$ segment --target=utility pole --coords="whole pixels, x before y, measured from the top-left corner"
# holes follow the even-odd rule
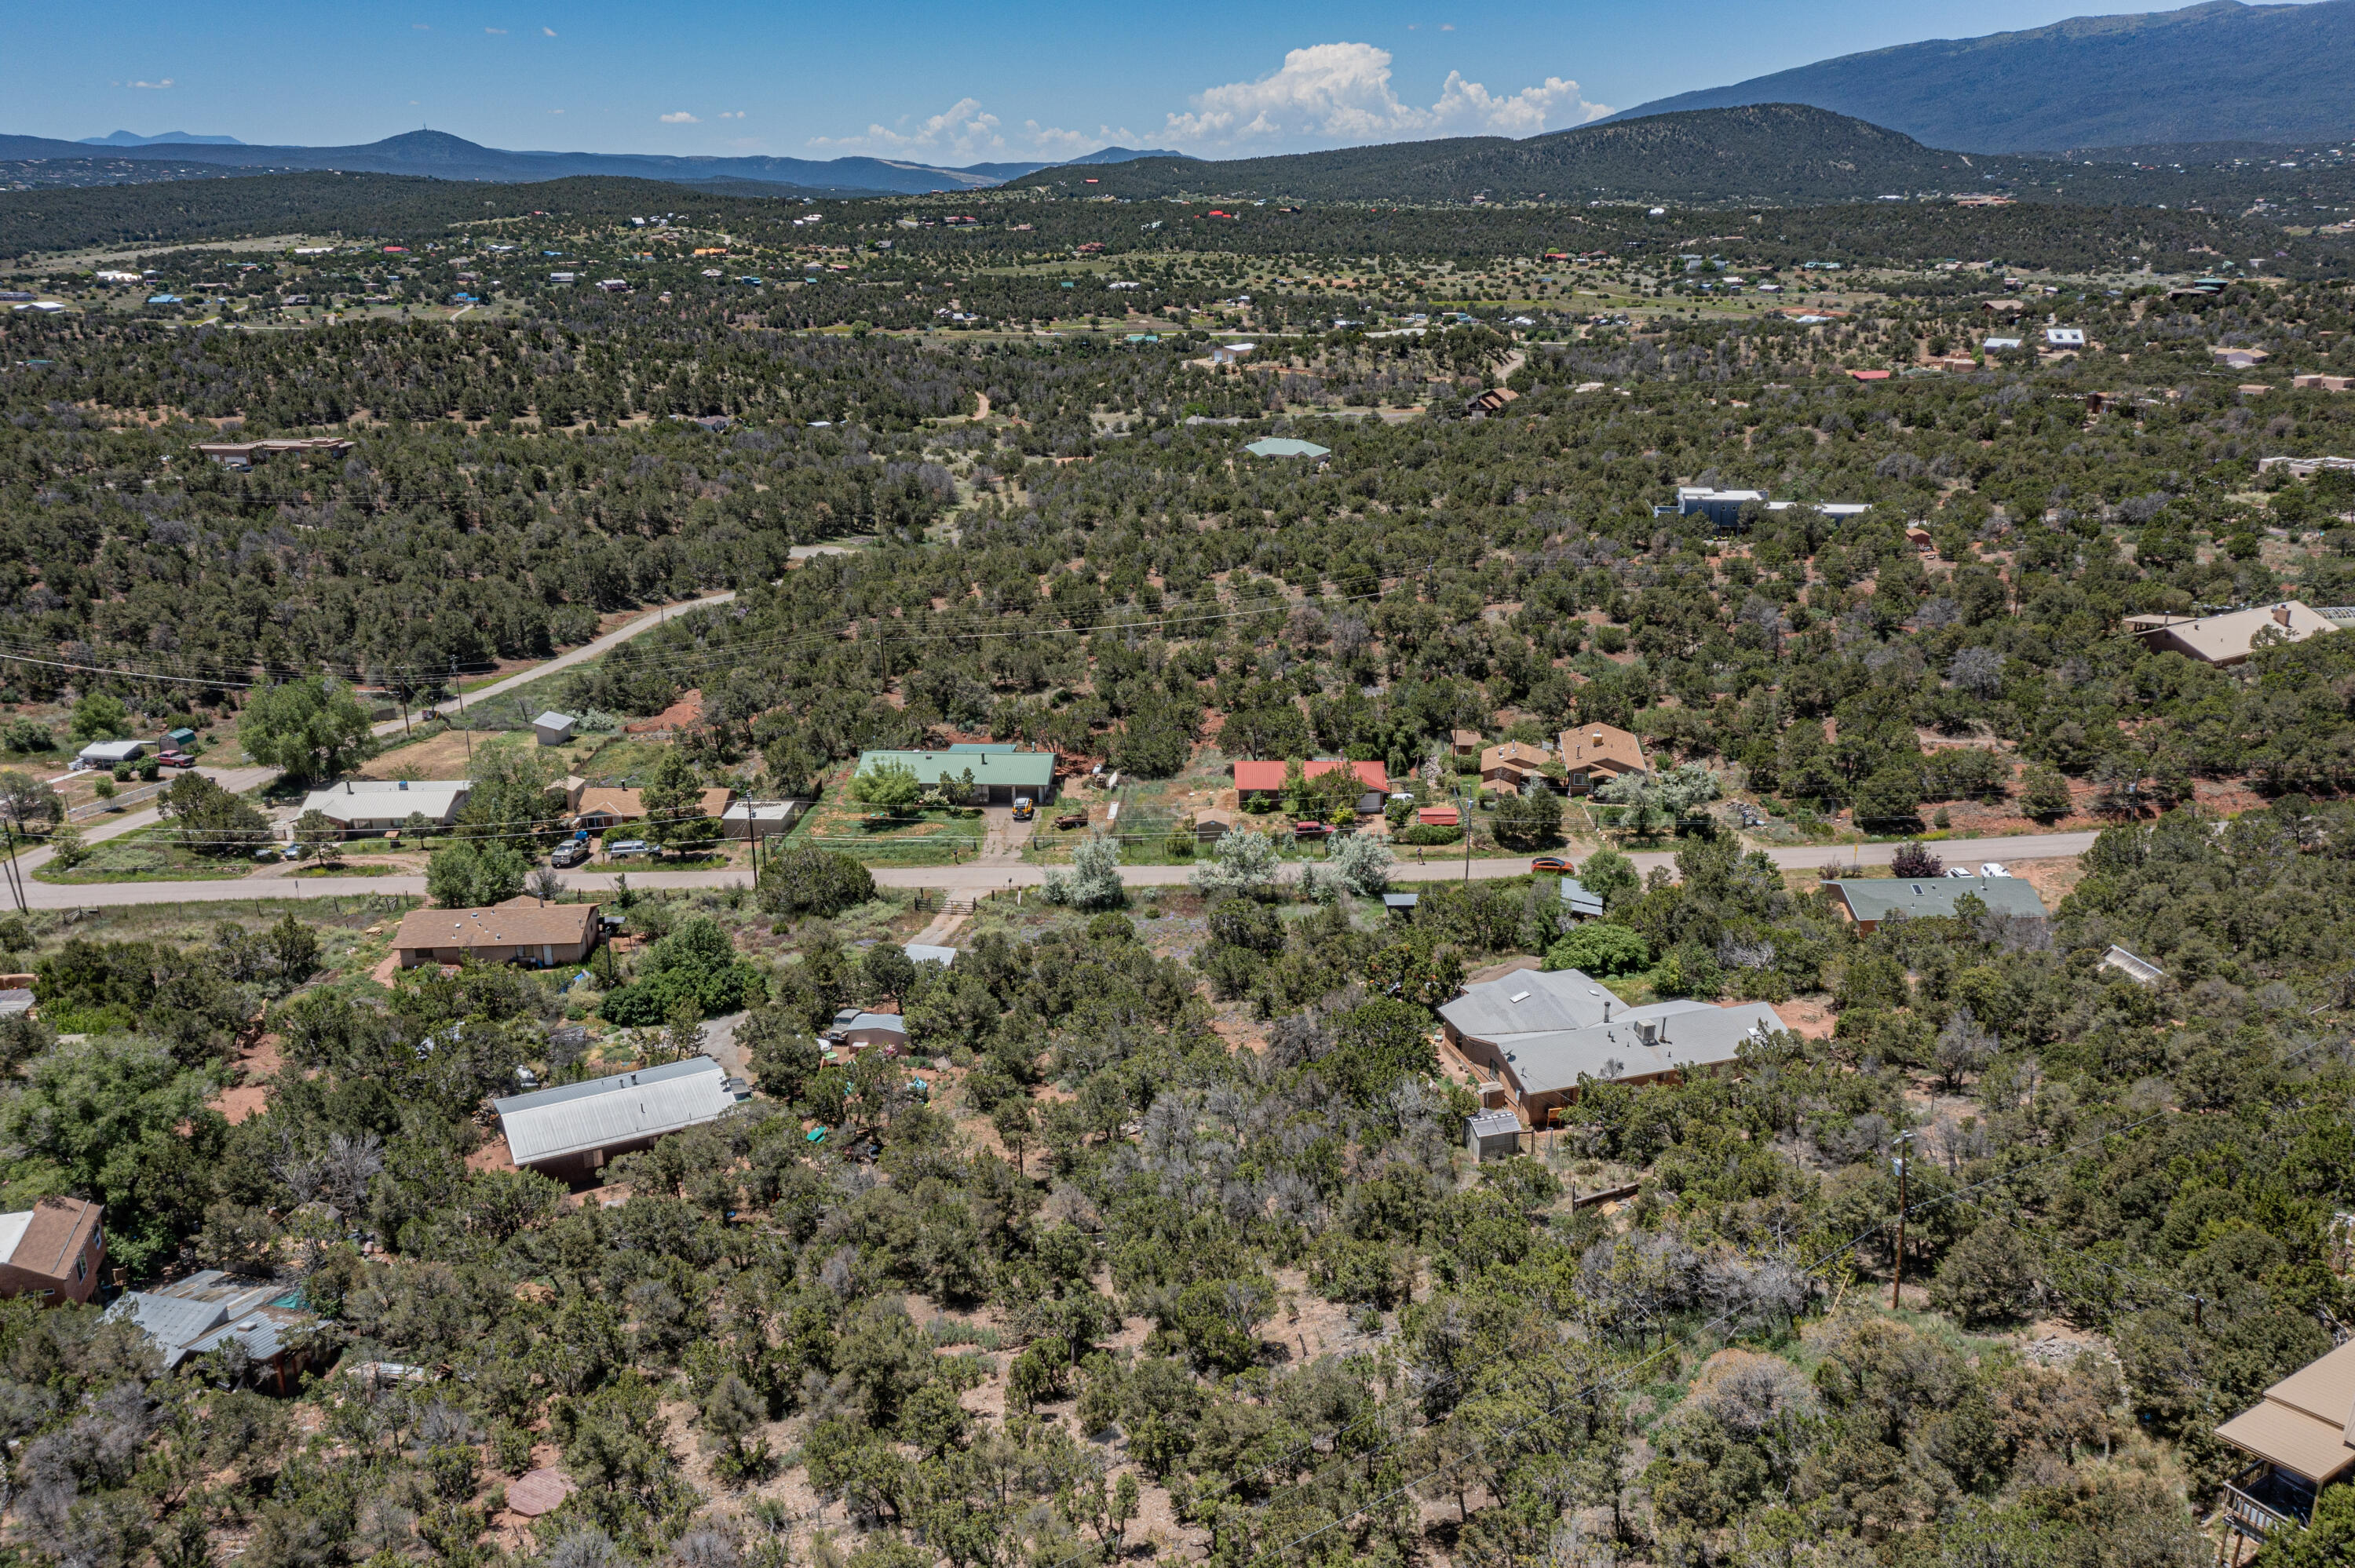
[[[464,709],[463,690],[453,657],[450,660],[451,682],[457,714],[463,720]],[[471,729],[461,725],[464,741],[468,773],[471,778]]]
[[[1902,1152],[1893,1160],[1900,1181],[1900,1191],[1896,1244],[1893,1258],[1891,1308],[1893,1312],[1899,1307],[1905,1245],[1905,1223],[1908,1205],[1907,1188],[1908,1162]],[[1897,1136],[1895,1141],[1901,1151],[1911,1143],[1913,1134],[1909,1131]]]
[[[9,886],[20,913],[29,913],[21,883],[22,874],[16,861],[16,843],[13,820],[5,824],[7,853],[7,874]]]

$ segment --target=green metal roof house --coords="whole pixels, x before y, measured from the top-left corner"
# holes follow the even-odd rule
[[[1018,795],[1042,805],[1053,797],[1056,752],[961,747],[951,750],[869,750],[861,752],[857,770],[863,773],[880,761],[897,762],[911,768],[920,782],[930,787],[944,776],[958,779],[969,769],[985,800],[990,804],[1011,804]]]
[[[1942,877],[1906,879],[1844,879],[1829,884],[1840,909],[1861,929],[1870,931],[1882,920],[1893,916],[1913,918],[1953,917],[1957,899],[1967,894],[1979,897],[1992,913],[2042,918],[2049,914],[2032,886],[2023,879],[2008,876]]]
[[[1244,450],[1253,455],[1263,457],[1304,457],[1320,460],[1330,455],[1330,449],[1298,439],[1269,437],[1249,443]]]

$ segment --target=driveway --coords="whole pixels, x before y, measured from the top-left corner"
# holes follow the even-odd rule
[[[58,886],[28,880],[26,892],[33,908],[101,907],[174,902],[236,902],[378,894],[423,895],[423,876],[387,876],[288,880],[125,884]],[[1043,867],[1003,862],[938,867],[874,869],[873,878],[879,886],[934,889],[970,895],[1040,884]],[[1951,863],[2073,857],[2090,850],[2097,832],[2084,831],[1935,842],[1931,848]],[[1810,846],[1765,850],[1777,865],[1789,868],[1889,863],[1896,844]],[[697,889],[750,885],[749,872],[740,869],[685,872],[634,871],[626,873],[635,889]],[[1467,872],[1462,860],[1401,863],[1393,868],[1392,881],[1406,885],[1462,879]],[[1121,877],[1129,887],[1184,885],[1192,874],[1190,866],[1124,866]],[[1527,871],[1527,858],[1472,860],[1468,875],[1482,880],[1513,876]],[[586,892],[612,892],[616,874],[602,872],[564,873],[567,885]],[[1639,872],[1675,867],[1673,851],[1631,854]]]
[[[726,590],[699,599],[647,611],[628,623],[581,646],[453,700],[453,709],[505,694],[549,673],[586,662],[662,624],[677,614],[726,603],[736,598],[736,590]],[[380,738],[401,734],[405,721],[397,717],[372,726],[372,734]]]

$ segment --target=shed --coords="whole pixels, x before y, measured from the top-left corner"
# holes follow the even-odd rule
[[[2112,944],[2099,961],[2099,967],[2115,970],[2142,984],[2153,984],[2166,977],[2166,970],[2117,944]]]
[[[1601,918],[1604,912],[1604,905],[1601,896],[1584,888],[1578,878],[1564,875],[1560,884],[1560,896],[1564,911],[1575,921]]]
[[[1382,901],[1388,914],[1394,918],[1410,918],[1419,904],[1419,894],[1392,892],[1382,895]]]
[[[1465,1118],[1466,1149],[1477,1162],[1509,1158],[1520,1152],[1520,1139],[1524,1129],[1518,1116],[1508,1108],[1483,1109]]]
[[[616,1156],[648,1147],[667,1134],[716,1119],[738,1103],[719,1063],[709,1057],[698,1057],[494,1101],[514,1163],[560,1179],[584,1179]]]
[[[1456,758],[1475,757],[1481,750],[1479,732],[1471,729],[1458,728],[1452,731],[1451,738],[1453,753]]]
[[[938,964],[944,968],[952,967],[958,955],[958,949],[949,947],[927,944],[911,943],[903,945],[903,950],[911,960],[920,963],[930,962]]]
[[[179,727],[166,732],[165,741],[173,747],[184,749],[196,744],[198,737],[194,728]]]
[[[1460,825],[1460,813],[1457,807],[1448,806],[1430,806],[1418,808],[1416,814],[1418,826],[1452,827]]]
[[[747,800],[731,803],[721,815],[724,837],[747,841],[775,836],[789,831],[803,807],[799,801],[755,802]]]
[[[1221,809],[1212,808],[1198,810],[1194,815],[1194,833],[1198,842],[1208,842],[1222,838],[1235,828],[1236,817],[1234,812]]]
[[[564,745],[572,739],[579,721],[574,716],[549,710],[537,716],[531,724],[539,745],[551,747]]]
[[[908,1038],[907,1025],[902,1015],[846,1008],[838,1011],[830,1032],[842,1044],[857,1047],[874,1045],[905,1047]]]

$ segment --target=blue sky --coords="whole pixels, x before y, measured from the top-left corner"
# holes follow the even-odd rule
[[[1311,1],[1276,6],[1203,0],[1184,7],[1061,3],[996,7],[898,0],[832,5],[506,0],[493,5],[316,3],[303,6],[231,0],[189,8],[10,4],[5,58],[0,60],[0,132],[77,138],[112,132],[227,133],[249,142],[328,145],[365,142],[425,125],[502,147],[814,157],[868,153],[936,164],[1066,156],[1115,142],[1221,157],[1447,134],[1534,134],[1667,95],[1889,44],[2029,26],[2117,7],[2019,0],[1558,0],[1546,5]]]

